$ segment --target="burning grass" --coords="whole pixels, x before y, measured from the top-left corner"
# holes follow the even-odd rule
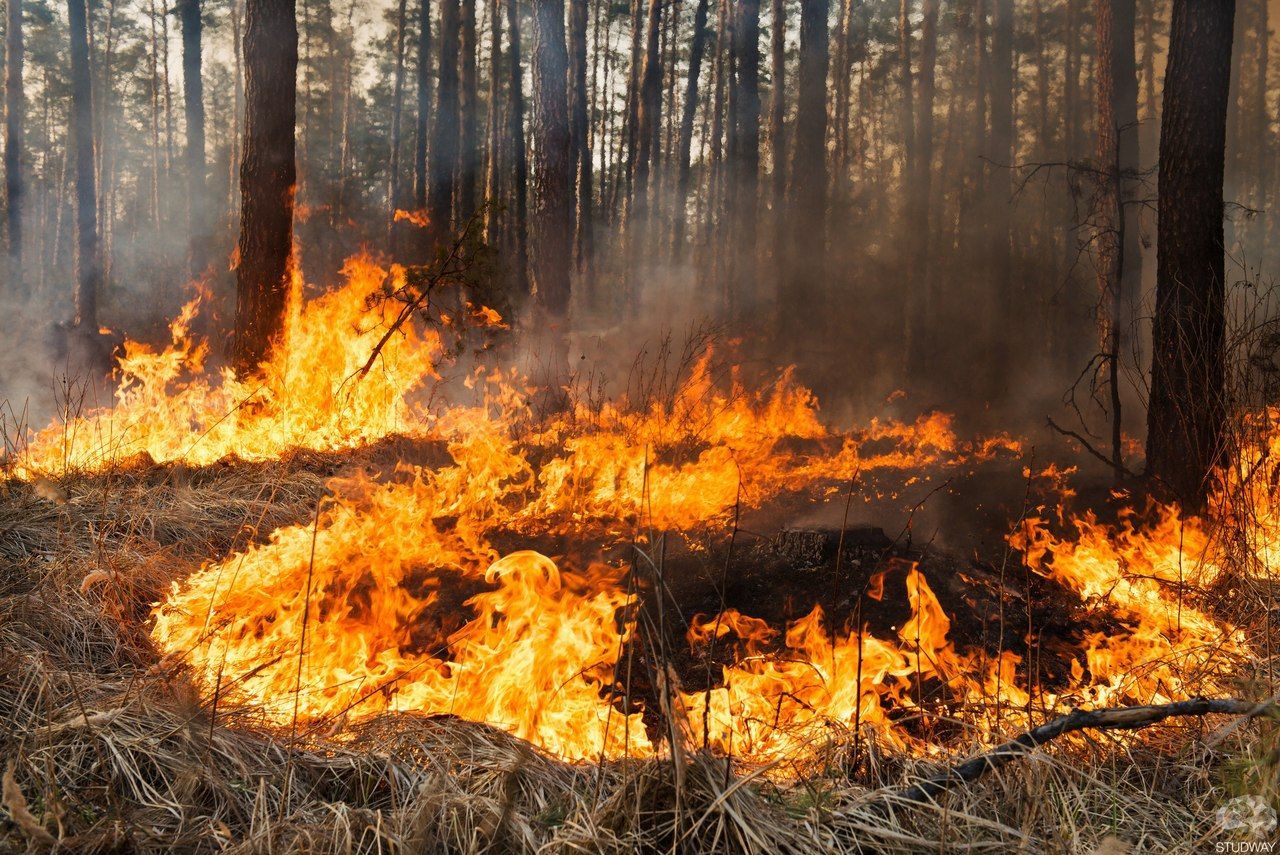
[[[1027,470],[1022,511],[1000,554],[963,559],[898,538],[861,538],[849,530],[849,503],[881,477],[931,493],[978,466],[1012,468],[1020,444],[1006,436],[964,441],[944,414],[835,431],[788,372],[759,385],[735,371],[718,372],[707,348],[687,352],[674,381],[634,398],[579,400],[539,413],[518,375],[485,366],[451,385],[442,380],[443,330],[467,312],[492,325],[495,313],[454,302],[402,328],[404,273],[354,259],[346,288],[297,306],[287,340],[254,382],[208,373],[185,312],[167,349],[125,348],[115,408],[81,414],[40,432],[14,461],[0,509],[0,714],[14,726],[4,737],[6,835],[36,847],[365,851],[592,849],[701,851],[932,850],[969,846],[1080,851],[1112,837],[1143,850],[1193,849],[1233,791],[1275,800],[1275,758],[1258,747],[1268,728],[1251,725],[1205,741],[1199,724],[1167,726],[1143,737],[1080,737],[930,805],[906,806],[892,789],[957,754],[979,750],[1075,706],[1164,703],[1201,695],[1271,696],[1272,569],[1280,533],[1271,473],[1278,433],[1259,422],[1238,463],[1223,473],[1218,507],[1207,523],[1116,495],[1106,508],[1073,515],[1062,469]],[[846,507],[837,528],[771,537],[793,508]]]
[[[1202,724],[1169,725],[1141,740],[1098,737],[1039,751],[1029,761],[924,807],[894,803],[890,790],[937,766],[874,738],[863,743],[856,763],[848,739],[833,739],[801,779],[778,780],[752,766],[705,754],[570,765],[496,728],[445,716],[385,714],[351,724],[340,734],[274,725],[255,706],[218,705],[198,692],[183,670],[162,666],[144,626],[150,604],[204,556],[237,549],[258,530],[309,519],[335,459],[306,453],[281,462],[200,468],[144,467],[59,479],[48,487],[10,481],[0,515],[5,564],[0,593],[0,714],[8,724],[0,750],[6,770],[6,846],[64,850],[405,851],[554,850],[626,851],[676,848],[682,851],[953,851],[962,847],[999,851],[1035,846],[1050,851],[1087,851],[1111,837],[1142,851],[1195,851],[1215,834],[1215,811],[1234,788],[1256,788],[1268,768],[1254,726],[1235,730],[1213,746]],[[961,737],[952,743],[957,753],[977,748],[981,740]]]

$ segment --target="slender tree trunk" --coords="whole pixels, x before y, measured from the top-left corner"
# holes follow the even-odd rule
[[[231,138],[231,155],[229,159],[230,174],[228,182],[229,190],[228,208],[230,221],[234,222],[238,212],[239,197],[237,183],[235,178],[242,156],[244,100],[243,51],[243,17],[245,0],[233,0],[231,7],[231,18],[233,42],[233,64],[234,108]]]
[[[918,115],[914,132],[915,148],[913,161],[915,166],[911,190],[909,223],[911,246],[911,292],[913,296],[908,311],[907,357],[909,370],[914,379],[923,378],[932,354],[925,351],[925,343],[933,338],[933,316],[936,300],[934,277],[931,210],[934,143],[934,126],[939,0],[923,0],[922,13],[920,69],[918,76]]]
[[[469,221],[476,210],[480,157],[478,114],[477,42],[476,27],[476,0],[462,0],[461,7],[459,67],[460,73],[460,109],[459,146],[460,150],[456,206],[457,210],[457,222],[460,228]]]
[[[68,0],[72,88],[72,114],[71,119],[75,164],[77,243],[76,259],[75,326],[86,335],[98,329],[97,302],[103,283],[101,252],[97,215],[97,186],[94,165],[93,129],[94,125],[86,0]]]
[[[453,229],[456,182],[460,164],[459,92],[460,0],[441,0],[441,9],[438,84],[434,127],[432,139],[431,180],[428,202],[431,242],[437,246],[442,245]]]
[[[528,156],[525,137],[525,108],[521,54],[521,33],[518,0],[505,0],[509,40],[508,76],[509,120],[507,140],[512,152],[513,216],[511,226],[514,247],[513,284],[516,295],[522,298],[531,292],[528,243]]]
[[[201,0],[179,0],[175,9],[181,21],[183,44],[183,83],[186,129],[186,157],[189,246],[188,250],[189,274],[194,278],[202,275],[207,266],[208,232],[206,221],[207,205],[205,186],[205,115],[203,101]]]
[[[694,125],[699,99],[699,86],[706,45],[710,0],[698,0],[695,12],[690,50],[688,75],[685,88],[677,147],[677,190],[673,237],[673,244],[677,258],[682,258],[685,252],[688,198],[691,178],[691,154]]]
[[[658,158],[661,124],[661,101],[663,73],[659,39],[661,18],[662,0],[649,0],[646,30],[644,61],[640,92],[638,127],[638,152],[634,168],[634,198],[639,210],[647,210],[649,180],[653,165]]]
[[[431,51],[431,13],[430,0],[420,0],[419,11],[416,77],[417,111],[415,124],[414,177],[414,208],[419,211],[427,209],[431,177],[428,171],[428,140],[431,105],[430,74]]]
[[[533,181],[534,202],[531,271],[539,318],[538,327],[544,332],[553,376],[567,370],[567,344],[563,327],[569,306],[574,226],[574,163],[566,86],[568,65],[563,0],[539,0],[534,6],[533,82],[536,142]]]
[[[593,216],[593,160],[589,131],[589,93],[587,85],[587,35],[589,16],[588,0],[570,0],[570,18],[569,39],[571,128],[576,169],[577,227],[575,257],[580,267],[587,267],[591,254]]]
[[[284,333],[291,280],[289,266],[296,176],[295,149],[298,35],[294,0],[247,0],[245,29],[246,99],[245,140],[240,179],[242,198],[237,275],[237,299],[233,364],[241,376],[251,374],[269,357],[270,351]]]
[[[771,182],[774,225],[778,230],[774,252],[780,265],[785,261],[782,228],[783,213],[786,209],[787,187],[786,93],[787,89],[787,13],[785,0],[770,0],[769,6],[769,63],[772,76],[772,90],[769,94],[769,147],[772,151],[773,174]]]
[[[1012,205],[1015,125],[1014,120],[1013,13],[1013,0],[994,0],[991,48],[991,72],[989,78],[991,99],[990,114],[991,118],[989,172],[985,190],[989,201],[989,254],[993,293],[997,310],[991,319],[1000,325],[1016,322],[1020,306],[1019,295],[1015,294],[1012,270]],[[993,359],[993,389],[1000,385],[1008,367],[1006,353]],[[992,330],[993,339],[1006,348],[1008,337],[997,328]]]
[[[22,9],[22,0],[6,0],[6,51],[5,55],[6,125],[4,156],[6,199],[6,225],[9,283],[10,293],[24,293],[23,240],[24,186],[22,160],[26,102],[23,78],[24,51]]]
[[[1115,133],[1117,140],[1116,168],[1118,172],[1121,227],[1121,260],[1118,298],[1119,347],[1123,348],[1130,329],[1137,318],[1141,293],[1142,269],[1140,223],[1139,217],[1145,192],[1141,180],[1140,147],[1140,126],[1138,122],[1138,89],[1136,47],[1136,15],[1135,0],[1109,0],[1112,4],[1112,35]]]
[[[1119,386],[1119,368],[1123,299],[1120,279],[1126,264],[1124,235],[1126,228],[1122,198],[1122,181],[1117,102],[1117,77],[1121,52],[1116,44],[1115,7],[1120,0],[1095,0],[1095,14],[1098,58],[1096,67],[1099,189],[1095,214],[1097,225],[1097,274],[1100,304],[1098,313],[1101,344],[1108,372],[1107,383],[1110,395],[1111,437],[1111,458],[1117,480],[1124,477],[1121,437],[1121,404]]]
[[[502,167],[501,144],[502,138],[500,98],[503,73],[501,46],[502,32],[501,21],[502,15],[501,0],[490,0],[489,14],[490,34],[490,69],[487,112],[487,125],[488,139],[484,198],[487,205],[485,216],[485,243],[490,246],[497,246],[499,239],[499,217],[496,205],[502,194],[501,183]]]
[[[737,0],[737,12],[733,27],[732,81],[729,106],[731,119],[729,189],[730,206],[735,214],[734,245],[740,248],[741,258],[733,265],[736,275],[731,278],[728,307],[731,314],[737,314],[749,307],[754,308],[762,299],[757,290],[757,259],[761,104],[759,91],[760,41],[760,0]]]
[[[1221,458],[1226,408],[1225,371],[1225,291],[1223,201],[1226,123],[1231,61],[1234,0],[1174,0],[1164,90],[1159,160],[1157,295],[1154,320],[1151,389],[1148,411],[1147,474],[1168,487],[1189,512],[1202,508],[1209,484],[1209,474]]]
[[[399,189],[404,78],[404,53],[407,11],[407,0],[398,0],[396,25],[389,163],[386,189],[387,211],[387,247],[394,258],[396,253],[398,227],[395,220],[395,213],[399,205]]]

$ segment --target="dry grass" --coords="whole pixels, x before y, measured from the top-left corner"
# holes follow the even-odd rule
[[[695,755],[678,771],[669,760],[565,765],[492,728],[444,717],[389,716],[360,724],[340,740],[313,733],[297,738],[260,726],[249,709],[211,709],[178,671],[158,662],[144,631],[149,606],[175,578],[273,528],[309,518],[335,461],[319,455],[301,455],[279,463],[212,467],[202,470],[142,466],[92,478],[0,485],[0,770],[4,774],[0,851],[473,852],[1101,852],[1210,852],[1217,806],[1240,788],[1275,787],[1275,746],[1264,742],[1266,723],[1237,728],[1211,748],[1207,734],[1218,722],[1166,726],[1136,744],[1101,736],[1047,749],[931,806],[893,801],[891,790],[937,767],[911,758],[877,753],[851,771],[847,745],[832,744],[825,765],[802,781],[782,783],[719,758]]]

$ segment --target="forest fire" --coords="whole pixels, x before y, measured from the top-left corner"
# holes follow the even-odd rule
[[[127,464],[138,456],[197,465],[225,458],[270,459],[293,449],[348,450],[395,433],[445,445],[449,463],[339,478],[310,521],[278,529],[262,541],[206,565],[175,586],[155,611],[151,638],[171,662],[186,664],[206,696],[258,710],[271,723],[341,732],[344,724],[393,710],[463,718],[495,725],[564,759],[587,760],[669,753],[672,739],[752,761],[800,763],[835,732],[869,732],[891,745],[927,753],[946,739],[910,723],[922,716],[950,718],[981,736],[1078,703],[1167,702],[1221,687],[1224,664],[1248,649],[1241,633],[1197,606],[1196,594],[1218,580],[1221,549],[1201,526],[1166,507],[1107,526],[1091,515],[1054,520],[1027,517],[1008,539],[1031,570],[1114,612],[1113,627],[1081,635],[1065,679],[1037,686],[1018,652],[965,647],[952,637],[952,620],[914,562],[896,558],[866,581],[856,612],[839,625],[818,606],[783,628],[731,609],[690,620],[685,643],[716,672],[704,689],[683,689],[678,671],[647,657],[659,689],[646,699],[630,696],[643,630],[641,602],[662,535],[727,529],[737,507],[762,508],[786,495],[819,497],[861,472],[946,470],[1020,450],[1007,436],[963,442],[943,414],[840,433],[822,424],[814,397],[785,373],[763,392],[746,389],[736,372],[718,385],[705,354],[668,400],[581,405],[536,419],[518,377],[486,367],[467,378],[474,401],[431,407],[421,402],[446,352],[440,330],[420,324],[386,340],[375,369],[361,373],[396,304],[377,299],[404,274],[359,257],[347,265],[345,287],[297,306],[286,341],[255,381],[202,374],[205,346],[188,336],[194,302],[172,326],[173,344],[159,352],[128,343],[120,360],[117,405],[39,432],[20,466],[25,475]],[[887,598],[905,596],[910,616],[891,632],[873,628],[865,618]],[[477,323],[501,323],[492,310],[474,309]]]

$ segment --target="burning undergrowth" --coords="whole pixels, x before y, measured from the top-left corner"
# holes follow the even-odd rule
[[[492,326],[501,320],[481,306],[435,308],[425,324],[395,326],[402,274],[357,258],[344,289],[297,306],[288,339],[255,381],[204,372],[204,346],[189,338],[190,311],[174,324],[172,344],[159,351],[129,344],[122,355],[116,406],[45,429],[13,463],[9,557],[24,568],[49,560],[63,576],[54,587],[100,619],[70,662],[38,649],[40,587],[29,569],[15,575],[5,607],[20,620],[7,656],[40,664],[41,680],[10,679],[5,700],[50,763],[64,735],[127,720],[151,739],[171,725],[183,758],[203,744],[232,767],[261,750],[326,794],[325,781],[370,775],[364,810],[395,812],[397,787],[419,791],[445,736],[415,719],[474,722],[487,741],[447,751],[498,751],[510,780],[488,794],[487,835],[527,818],[528,796],[502,795],[535,767],[569,791],[592,788],[590,767],[561,767],[539,755],[595,763],[597,799],[584,815],[579,793],[558,808],[600,827],[600,801],[634,763],[675,759],[677,780],[654,779],[637,803],[683,785],[684,774],[723,781],[710,803],[733,806],[728,764],[783,782],[887,775],[884,757],[927,758],[982,744],[1074,707],[1175,701],[1203,694],[1233,694],[1257,653],[1250,636],[1257,615],[1240,607],[1245,582],[1268,584],[1277,532],[1263,450],[1248,452],[1224,476],[1217,524],[1180,519],[1176,509],[1113,497],[1106,511],[1073,513],[1065,472],[1021,460],[1021,444],[1007,436],[964,440],[943,413],[836,430],[823,423],[815,399],[786,373],[761,386],[697,353],[669,391],[641,399],[580,401],[538,413],[520,376],[485,363],[453,384],[443,377],[448,330],[463,313]],[[853,498],[926,495],[978,468],[1009,470],[1025,497],[998,553],[965,557],[859,524]],[[54,673],[92,674],[95,694],[53,732],[35,722],[32,704],[61,696]],[[396,760],[368,760],[369,735],[397,720],[431,744]],[[838,525],[791,527],[799,509],[843,509]],[[292,805],[291,783],[257,778],[261,799]],[[515,834],[524,847],[547,835],[531,826]]]

